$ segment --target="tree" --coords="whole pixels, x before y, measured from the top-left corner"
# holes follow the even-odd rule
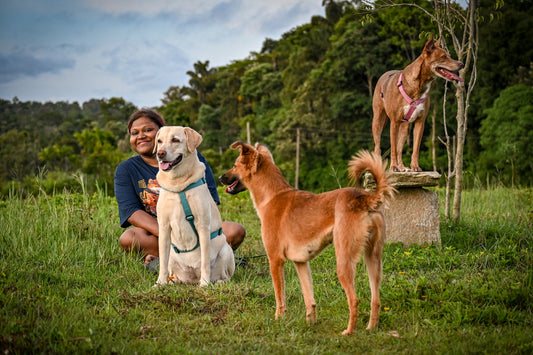
[[[74,159],[75,161],[77,157],[74,153],[74,147],[67,145],[56,144],[43,148],[38,154],[39,160],[46,164],[47,163],[50,167],[67,172],[71,170],[71,164]]]
[[[39,162],[37,157],[38,151],[38,141],[36,135],[25,131],[11,130],[0,136],[0,183],[4,184],[12,180],[18,180],[22,181],[26,175],[34,174],[39,166]]]
[[[515,179],[522,183],[533,184],[533,160],[528,157],[533,156],[533,114],[533,87],[521,84],[509,87],[501,92],[500,96],[496,99],[492,108],[486,110],[487,118],[482,122],[480,130],[481,136],[481,144],[485,150],[482,154],[482,158],[486,164],[490,164],[498,169],[511,171],[511,185],[515,185]]]
[[[190,120],[189,116],[186,112],[187,105],[186,100],[188,96],[189,88],[176,86],[170,86],[164,94],[164,96],[162,100],[163,104],[158,110],[165,120],[168,125],[186,126],[190,126]]]
[[[477,78],[478,31],[478,23],[477,0],[466,1],[467,7],[466,12],[456,3],[447,2],[433,1],[433,9],[429,10],[417,3],[399,3],[389,0],[385,0],[377,5],[376,9],[407,6],[416,8],[437,24],[440,37],[449,38],[458,60],[464,63],[464,68],[458,72],[464,82],[454,82],[457,105],[456,118],[457,127],[456,132],[456,147],[453,159],[448,159],[453,166],[453,171],[450,166],[447,176],[446,211],[446,217],[449,218],[450,179],[455,179],[453,205],[453,214],[452,219],[457,223],[460,219],[461,198],[463,187],[464,150],[471,94],[474,88]],[[451,144],[448,136],[446,143],[449,156],[451,155]],[[441,45],[446,48],[444,40]],[[467,75],[469,80],[465,87]]]
[[[84,130],[74,135],[78,142],[81,149],[82,165],[81,170],[85,173],[95,175],[102,185],[112,186],[114,179],[114,171],[117,165],[124,159],[124,155],[116,149],[116,139],[113,133],[101,129],[95,126],[92,130]]]

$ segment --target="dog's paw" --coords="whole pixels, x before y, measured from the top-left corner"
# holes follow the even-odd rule
[[[307,314],[306,317],[306,322],[310,324],[316,324],[317,322],[316,313],[314,312],[310,314]]]
[[[159,278],[153,286],[154,289],[155,287],[155,289],[165,285],[169,283],[168,282],[167,280],[161,280]]]
[[[206,279],[201,279],[199,285],[201,287],[205,287],[209,285],[209,281],[205,280]]]
[[[395,172],[400,172],[400,171],[399,167],[395,165],[391,165],[389,169],[390,171]]]

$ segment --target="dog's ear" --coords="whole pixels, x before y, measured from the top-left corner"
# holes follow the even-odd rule
[[[246,144],[241,141],[236,141],[231,146],[232,149],[239,149],[242,161],[243,164],[247,165],[251,173],[255,173],[259,164],[260,158],[260,154],[255,148],[248,144]]]
[[[235,141],[230,147],[237,150],[238,148],[241,152],[241,155],[246,155],[255,154],[256,152],[256,150],[251,146],[241,141]]]
[[[154,154],[157,153],[158,147],[158,140],[161,130],[162,126],[158,131],[155,137],[154,141],[154,145],[153,152]]]
[[[255,149],[261,154],[268,157],[273,161],[274,160],[272,155],[268,147],[260,143],[256,143],[255,145]]]
[[[432,33],[431,36],[429,40],[426,43],[424,47],[424,52],[430,53],[435,49],[439,47],[440,47],[441,39],[440,37],[437,41],[436,43],[434,40],[434,36]]]
[[[235,142],[231,144],[230,148],[233,149],[237,150],[238,149],[242,150],[242,146],[245,144],[241,141],[235,141]]]
[[[202,137],[198,132],[193,129],[189,127],[184,127],[184,132],[187,138],[187,147],[188,151],[192,153],[201,143],[203,139]]]

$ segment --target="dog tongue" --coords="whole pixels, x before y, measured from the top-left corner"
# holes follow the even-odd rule
[[[452,80],[456,80],[460,82],[463,82],[463,79],[454,73],[445,69],[442,70],[442,71],[444,75]]]
[[[236,181],[235,181],[230,185],[226,187],[225,192],[229,194],[230,194],[236,185],[237,185],[238,181],[237,179]]]
[[[161,163],[160,161],[160,167],[162,170],[166,170],[170,168],[171,162],[166,162],[162,161]]]

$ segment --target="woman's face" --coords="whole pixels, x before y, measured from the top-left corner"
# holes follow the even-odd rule
[[[132,123],[130,130],[130,142],[132,149],[136,152],[141,155],[153,155],[153,153],[155,142],[155,137],[159,128],[157,124],[150,119],[146,117],[140,117]]]

